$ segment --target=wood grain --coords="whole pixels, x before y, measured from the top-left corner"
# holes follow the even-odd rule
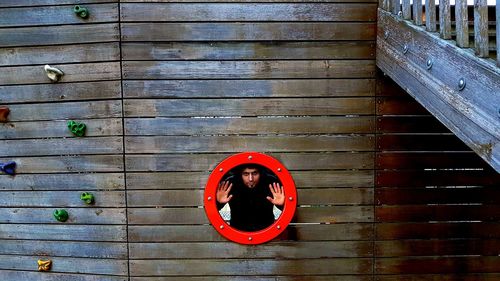
[[[103,224],[111,225],[126,224],[126,212],[124,208],[94,208],[90,207],[86,208],[67,208],[63,205],[58,205],[51,208],[28,208],[24,207],[16,208],[0,208],[0,223],[7,223],[52,224],[62,224],[53,217],[52,212],[57,209],[66,209],[69,214],[69,219],[63,224],[83,224],[87,225],[92,224]]]
[[[78,225],[72,224],[68,225],[60,224],[61,225],[53,224],[0,224],[0,239],[19,239],[26,240],[26,239],[39,241],[41,244],[45,240],[53,240],[55,236],[60,241],[87,241],[116,242],[125,242],[127,238],[126,226],[122,225]]]
[[[123,171],[123,156],[118,154],[116,155],[73,155],[57,156],[35,157],[16,157],[2,158],[0,162],[13,161],[17,162],[16,174],[58,173],[84,173],[107,172],[119,172]],[[109,179],[113,179],[112,174]],[[13,181],[16,178],[12,178]]]

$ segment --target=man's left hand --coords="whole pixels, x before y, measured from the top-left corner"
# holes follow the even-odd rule
[[[273,204],[277,206],[283,206],[285,201],[285,198],[283,189],[280,185],[279,183],[272,183],[274,184],[269,184],[269,187],[272,194],[272,197],[267,196],[266,198]]]

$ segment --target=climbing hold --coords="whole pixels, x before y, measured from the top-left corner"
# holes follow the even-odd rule
[[[81,137],[85,135],[86,127],[87,126],[83,123],[76,122],[72,120],[68,121],[67,125],[70,131],[75,135]]]
[[[4,163],[0,163],[0,171],[2,171],[6,173],[7,174],[11,175],[15,175],[16,162],[12,161],[11,161]]]
[[[38,270],[41,271],[49,271],[51,267],[52,263],[52,261],[50,260],[38,260]]]
[[[81,192],[80,199],[83,201],[87,204],[89,205],[94,203],[94,195],[92,193],[88,192],[83,192],[82,194]]]
[[[69,216],[67,211],[63,209],[59,209],[61,210],[54,210],[53,215],[55,219],[61,222],[65,222],[68,218]]]
[[[87,8],[77,5],[73,8],[73,10],[79,17],[84,19],[88,18],[89,14],[89,12]]]
[[[7,122],[8,120],[8,116],[10,112],[10,109],[7,107],[3,106],[1,107],[0,108],[0,122]]]
[[[44,69],[49,79],[53,82],[58,82],[60,79],[64,74],[64,72],[57,68],[53,67],[50,66],[50,65],[46,65],[45,64]]]

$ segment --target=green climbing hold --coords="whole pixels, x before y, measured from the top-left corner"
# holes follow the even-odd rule
[[[87,8],[77,5],[76,5],[73,10],[78,16],[84,19],[88,18],[89,14],[89,12]]]
[[[65,222],[68,218],[69,216],[67,211],[63,209],[59,209],[61,210],[54,210],[53,215],[55,219],[61,222]]]
[[[80,199],[83,201],[87,204],[89,205],[94,203],[94,195],[92,193],[88,192],[83,192],[82,194],[81,192]]]
[[[70,122],[69,120],[67,124],[69,129],[74,135],[81,137],[85,135],[86,125],[83,123],[76,122],[71,120]]]

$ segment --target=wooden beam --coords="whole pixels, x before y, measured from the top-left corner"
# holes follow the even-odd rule
[[[379,10],[379,25],[377,45],[377,65],[455,134],[496,170],[500,172],[500,128],[498,118],[498,104],[500,104],[500,70],[491,62],[477,58],[469,51],[463,50],[446,41],[442,40],[435,34],[425,32],[422,28],[413,26],[384,11]],[[390,36],[384,40],[384,34],[387,30],[391,34],[408,34],[404,38],[400,36]],[[408,52],[403,54],[403,45],[412,42]],[[461,78],[466,82],[464,88],[460,89],[459,82]],[[432,65],[429,70],[426,66],[427,60],[432,60]]]
[[[456,40],[457,46],[464,48],[469,47],[468,24],[467,1],[468,0],[456,0],[455,10],[456,26]]]
[[[488,34],[488,8],[486,0],[474,0],[474,31],[475,51],[476,55],[480,57],[486,58],[489,56],[488,39],[489,41]]]

